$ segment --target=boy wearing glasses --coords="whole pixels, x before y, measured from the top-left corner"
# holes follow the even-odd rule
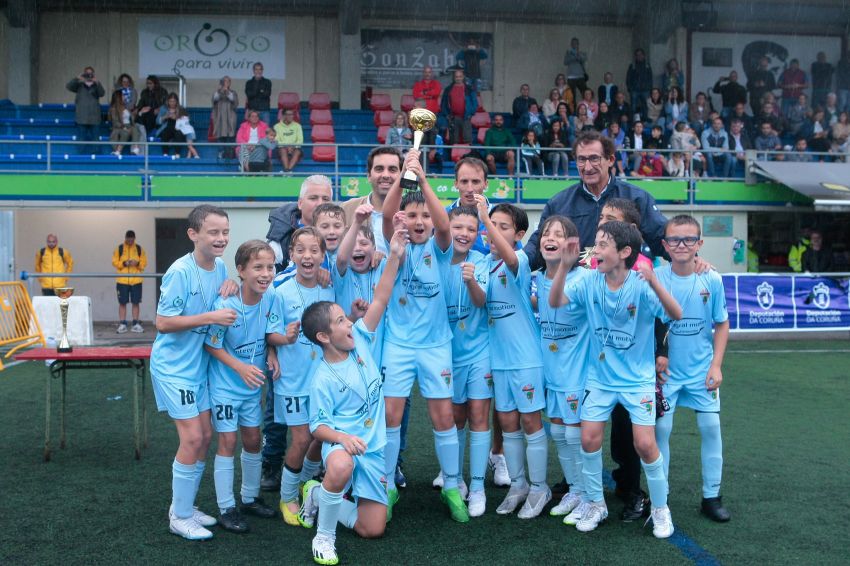
[[[658,374],[663,384],[663,392],[670,406],[665,415],[656,421],[656,439],[664,461],[665,477],[669,469],[669,443],[673,425],[673,415],[677,405],[694,409],[701,438],[701,457],[703,486],[702,513],[714,521],[727,522],[731,514],[723,507],[720,492],[723,457],[719,415],[720,407],[719,388],[723,380],[721,367],[729,335],[728,315],[722,278],[716,271],[695,272],[694,259],[702,244],[700,225],[692,216],[678,215],[669,221],[663,243],[673,262],[657,270],[656,277],[682,307],[683,319],[671,323],[668,336],[669,350],[668,372]]]

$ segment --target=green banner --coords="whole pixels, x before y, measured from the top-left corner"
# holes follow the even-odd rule
[[[297,199],[303,177],[288,177],[259,175],[255,176],[151,176],[151,197],[155,199],[159,198],[174,199],[215,199],[274,200]]]
[[[688,196],[688,182],[680,179],[665,179],[649,180],[628,178],[628,182],[649,192],[657,200],[663,202],[687,202]],[[577,183],[577,179],[550,180],[546,179],[524,179],[521,200],[525,202],[545,202],[561,191]]]
[[[749,203],[763,203],[767,205],[784,204],[788,203],[803,206],[808,206],[812,205],[812,200],[804,195],[795,191],[784,185],[775,183],[760,183],[748,185],[742,181],[719,181],[699,180],[696,187],[695,198],[696,203],[714,202],[726,204]]]
[[[511,202],[515,200],[515,183],[514,179],[489,178],[485,195],[488,199],[494,201],[507,201]],[[353,177],[341,176],[340,199],[345,200],[365,196],[371,192],[371,186],[366,177]],[[453,201],[458,198],[458,192],[453,185],[454,177],[440,177],[436,178],[429,178],[429,183],[440,200]]]
[[[96,175],[9,174],[0,176],[0,197],[48,197],[58,199],[141,199],[142,195],[141,177],[137,175]]]

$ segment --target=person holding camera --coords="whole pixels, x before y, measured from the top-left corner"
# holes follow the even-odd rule
[[[712,86],[712,91],[721,96],[722,104],[721,116],[726,119],[731,115],[736,105],[740,103],[746,105],[747,101],[747,89],[738,82],[738,76],[737,72],[733,70],[726,76],[720,77],[716,83]]]
[[[147,263],[147,257],[143,248],[135,242],[136,236],[134,230],[126,230],[124,242],[117,247],[113,253],[112,264],[121,276],[116,279],[116,287],[119,306],[119,324],[117,328],[117,333],[122,334],[128,331],[128,326],[126,317],[127,303],[132,303],[132,325],[129,329],[135,333],[145,332],[140,322],[140,305],[142,297],[142,278],[132,275],[141,273],[145,270]]]
[[[87,66],[80,75],[70,80],[66,85],[66,89],[75,93],[75,120],[78,131],[78,140],[90,142],[96,140],[97,129],[101,122],[101,112],[99,99],[105,95],[105,90],[96,77],[93,67]],[[91,145],[85,144],[80,146],[80,153],[94,153],[94,149]]]

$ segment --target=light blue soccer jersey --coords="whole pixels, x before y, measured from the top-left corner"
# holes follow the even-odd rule
[[[450,343],[452,336],[447,316],[445,295],[442,285],[441,270],[437,256],[446,252],[441,252],[432,236],[427,243],[421,244],[407,244],[404,264],[400,268],[387,310],[385,340],[394,344],[411,348],[429,348]]]
[[[486,307],[477,307],[473,304],[466,285],[462,280],[461,263],[453,264],[451,262],[454,252],[452,243],[446,253],[438,256],[441,263],[441,270],[446,298],[449,323],[453,333],[452,344],[452,364],[456,367],[465,365],[489,355],[489,340]],[[489,275],[489,263],[483,254],[474,250],[470,250],[464,262],[475,264],[475,280],[486,294]]]
[[[540,347],[543,359],[546,388],[558,391],[571,391],[582,389],[587,379],[595,373],[595,365],[591,363],[589,350],[591,338],[588,328],[586,309],[574,302],[556,309],[549,306],[549,296],[553,281],[542,275],[538,279],[538,308],[541,326]],[[568,272],[564,289],[590,276],[590,270],[578,267]]]
[[[374,297],[374,292],[383,273],[386,265],[386,259],[383,259],[376,268],[363,273],[357,273],[349,266],[344,275],[340,275],[334,262],[332,271],[333,285],[337,304],[341,306],[348,317],[351,313],[351,305],[357,299],[361,299],[371,304]],[[373,356],[377,364],[381,365],[382,353],[382,348],[385,331],[384,316],[376,329],[376,342]]]
[[[670,381],[677,383],[691,384],[704,382],[713,358],[713,324],[725,322],[728,318],[724,289],[721,276],[713,271],[703,274],[693,274],[687,277],[681,277],[672,272],[671,266],[666,265],[656,270],[656,275],[661,283],[673,296],[682,307],[683,313],[681,320],[671,322],[668,337]]]
[[[300,330],[295,343],[277,347],[277,354],[281,369],[281,375],[274,383],[274,395],[291,396],[305,396],[309,394],[310,382],[321,356],[321,349],[309,341]],[[300,321],[304,311],[310,305],[319,301],[334,301],[334,292],[332,288],[322,288],[319,284],[312,288],[302,287],[293,276],[274,291],[275,299],[267,330],[268,333],[277,333],[285,335],[287,326],[292,322]]]
[[[669,320],[657,296],[645,281],[639,278],[636,272],[629,270],[623,285],[616,291],[609,290],[603,273],[594,270],[591,275],[572,285],[567,285],[566,294],[570,301],[586,308],[591,336],[590,346],[591,360],[596,366],[596,373],[591,382],[600,389],[624,392],[634,391],[639,392],[653,390],[655,381],[654,345],[654,318],[659,317],[665,321]],[[599,359],[603,353],[605,359]]]
[[[205,343],[213,348],[222,349],[231,356],[244,363],[254,365],[265,372],[266,366],[266,331],[274,301],[274,293],[269,293],[262,296],[260,302],[254,305],[243,305],[239,295],[216,299],[214,309],[230,308],[237,312],[237,320],[230,326],[210,325]],[[235,371],[214,357],[210,357],[209,366],[209,382],[211,395],[215,398],[220,397],[237,400],[259,396],[261,389],[250,389]]]
[[[157,308],[157,315],[165,317],[197,315],[211,311],[221,286],[227,277],[225,263],[216,257],[214,267],[210,272],[198,267],[191,253],[176,260],[169,268],[163,277],[160,299]],[[166,382],[196,385],[207,380],[207,367],[209,356],[202,347],[208,330],[207,325],[183,331],[168,333],[158,333],[153,344],[150,362],[151,375]]]
[[[375,361],[370,353],[377,339],[375,333],[369,332],[361,318],[355,323],[352,330],[355,347],[345,361],[333,364],[327,363],[323,358],[316,370],[310,389],[310,429],[312,433],[323,424],[333,430],[356,436],[365,441],[368,453],[382,450],[386,443],[385,408],[382,387],[382,377]]]
[[[543,367],[543,361],[539,348],[540,330],[535,320],[530,298],[531,271],[528,258],[524,251],[516,251],[518,262],[517,274],[513,274],[503,261],[494,259],[492,253],[487,256],[489,271],[487,302],[491,364],[492,370],[513,370],[527,368]]]
[[[286,267],[274,277],[272,284],[275,289],[286,281],[295,277],[296,273],[296,265],[291,259]],[[336,261],[336,251],[332,252],[325,252],[323,261],[320,267],[332,273],[331,267],[335,265]]]

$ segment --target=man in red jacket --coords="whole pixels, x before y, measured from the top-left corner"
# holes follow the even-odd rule
[[[426,108],[437,115],[440,111],[440,98],[442,91],[442,87],[441,83],[433,78],[433,70],[430,66],[426,66],[423,70],[423,78],[415,83],[413,89],[413,95],[414,99],[421,99],[425,100]]]

